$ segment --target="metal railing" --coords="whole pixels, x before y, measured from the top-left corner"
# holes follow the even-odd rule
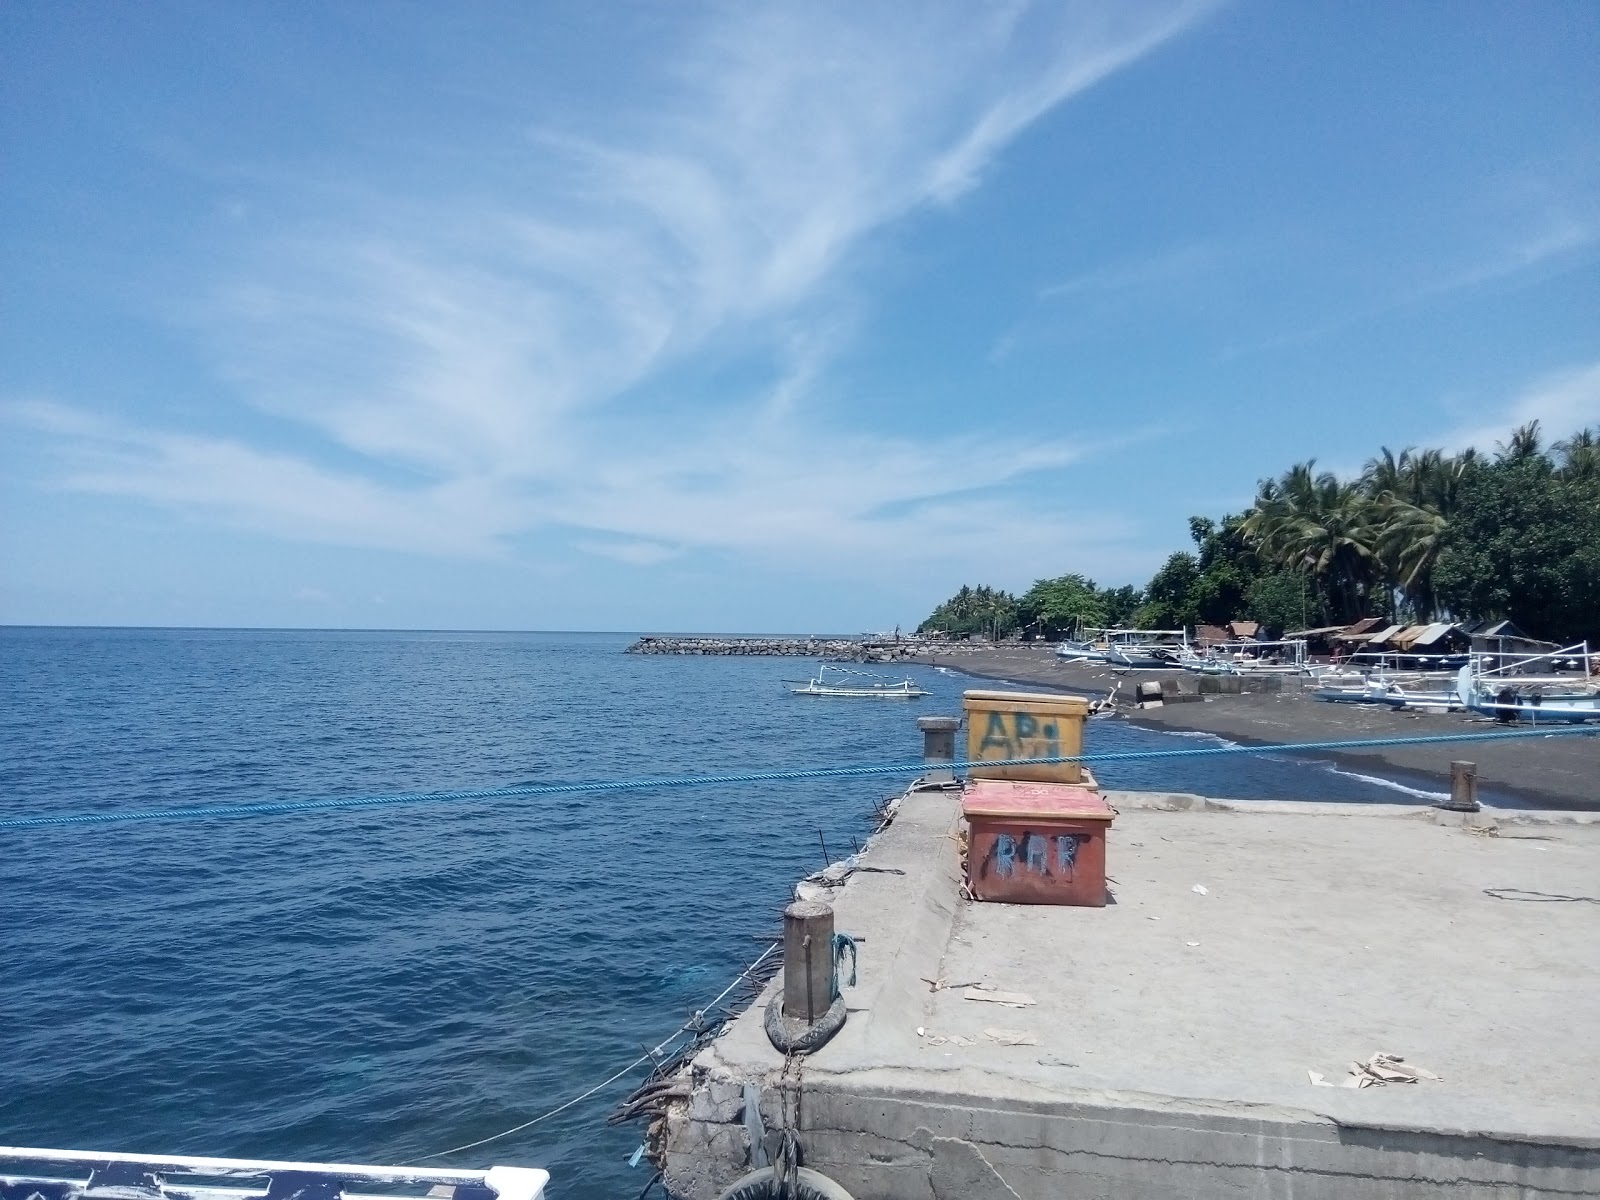
[[[0,1146],[0,1195],[7,1200],[208,1200],[413,1200],[421,1196],[447,1197],[451,1200],[541,1200],[549,1175],[542,1169],[499,1166],[477,1170],[133,1154]]]

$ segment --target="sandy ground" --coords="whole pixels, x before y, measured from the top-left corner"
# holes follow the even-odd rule
[[[1210,696],[1204,701],[1129,712],[1127,719],[1148,727],[1208,732],[1247,745],[1389,737],[1420,737],[1465,731],[1490,732],[1498,728],[1491,720],[1463,714],[1410,714],[1376,706],[1337,705],[1318,701],[1291,678],[1280,695]],[[1377,748],[1316,755],[1368,773],[1400,773],[1427,781],[1438,790],[1447,790],[1451,759],[1475,761],[1481,785],[1540,807],[1600,809],[1600,730],[1592,736],[1519,739],[1502,743],[1468,743]],[[1163,678],[1161,674],[1132,672],[1120,675],[1101,665],[1061,663],[1050,646],[1016,644],[917,656],[913,659],[976,676],[1051,690],[1102,696],[1120,681],[1122,697],[1131,697],[1139,680]]]

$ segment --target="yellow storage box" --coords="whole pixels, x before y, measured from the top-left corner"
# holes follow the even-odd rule
[[[967,722],[967,759],[974,763],[989,760],[1075,756],[1082,754],[1083,732],[1088,709],[1088,700],[1067,695],[982,690],[965,691],[963,701]],[[1073,784],[1084,784],[1087,774],[1077,762],[999,767],[968,767],[968,777]]]

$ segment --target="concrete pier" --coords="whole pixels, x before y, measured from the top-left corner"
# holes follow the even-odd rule
[[[858,986],[844,990],[851,1016],[832,1043],[787,1068],[762,1031],[763,1007],[781,992],[781,978],[692,1064],[692,1091],[655,1130],[672,1195],[707,1200],[747,1168],[751,1129],[796,1129],[807,1164],[864,1198],[1037,1200],[1057,1196],[1194,1198],[1571,1197],[1600,1195],[1600,820],[1592,814],[1452,813],[1406,807],[1207,802],[1197,797],[1107,794],[1119,813],[1108,844],[1112,902],[1102,909],[977,904],[964,899],[958,869],[958,795],[933,789],[909,794],[859,862],[866,866],[830,892],[838,930],[861,936]],[[1358,1089],[1313,1084],[1311,1071],[1335,1085],[1376,1052],[1394,1053],[1442,1078]],[[985,990],[1011,994],[1017,1008],[979,998]]]

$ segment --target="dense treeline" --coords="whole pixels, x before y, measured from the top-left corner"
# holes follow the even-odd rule
[[[923,622],[918,632],[1057,637],[1078,626],[1174,627],[1249,618],[1275,631],[1347,622],[1368,614],[1415,621],[1508,616],[1529,631],[1561,642],[1600,641],[1600,430],[1585,430],[1546,451],[1535,422],[1520,428],[1492,456],[1470,449],[1452,456],[1437,450],[1381,450],[1357,478],[1344,480],[1305,461],[1260,484],[1254,505],[1242,514],[1189,520],[1194,549],[1172,554],[1144,588],[1103,589],[1079,574],[1037,581],[1021,598],[989,587],[964,587]]]

